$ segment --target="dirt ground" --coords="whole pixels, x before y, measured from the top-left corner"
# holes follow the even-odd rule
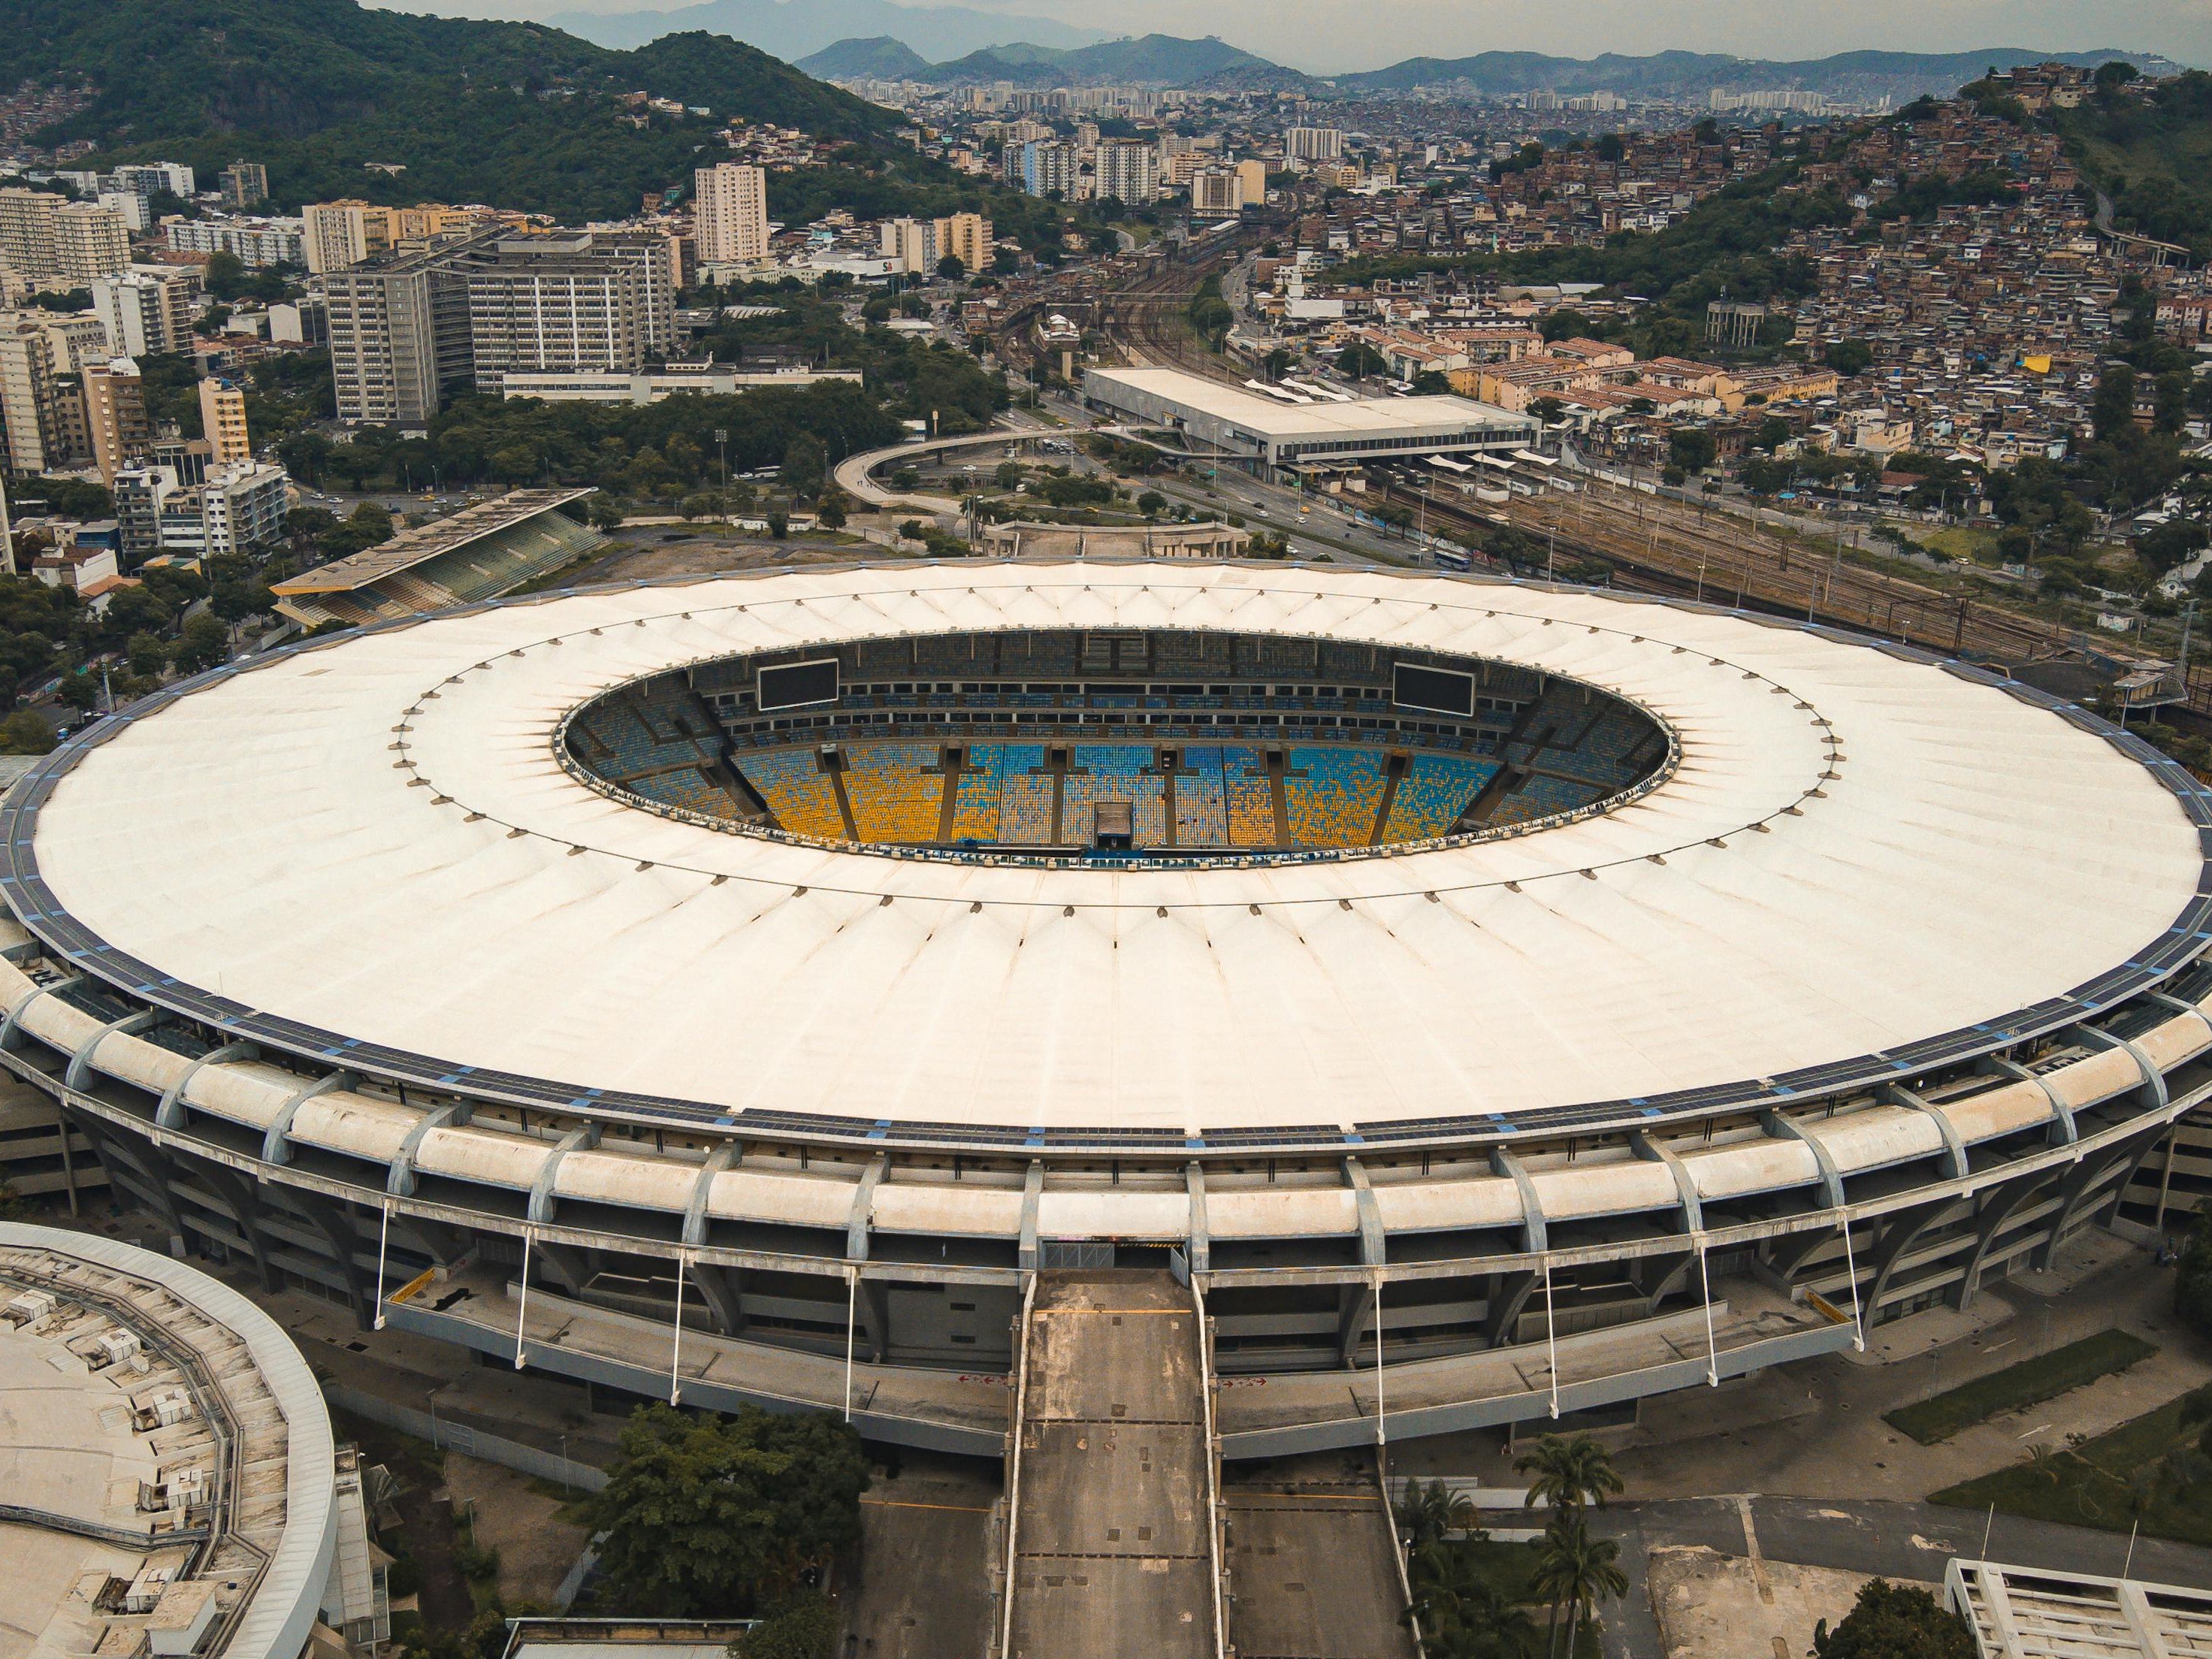
[[[1664,1640],[1666,1659],[1792,1659],[1807,1650],[1818,1621],[1825,1617],[1832,1628],[1849,1612],[1865,1578],[1851,1572],[1725,1556],[1701,1547],[1653,1550],[1649,1567],[1650,1599]]]
[[[596,560],[563,574],[560,585],[568,586],[785,568],[844,564],[898,556],[883,546],[859,537],[816,533],[780,540],[701,526],[672,526],[663,528],[634,528],[619,532],[614,548]]]
[[[475,1541],[480,1549],[497,1549],[500,1559],[498,1585],[502,1601],[510,1608],[526,1603],[551,1607],[556,1590],[586,1546],[589,1533],[567,1516],[560,1492],[528,1475],[481,1460],[448,1451],[445,1459],[446,1482],[457,1510],[465,1506],[473,1516]]]

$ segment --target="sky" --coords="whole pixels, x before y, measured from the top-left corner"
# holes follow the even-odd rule
[[[1055,16],[1073,24],[1129,33],[1211,33],[1277,62],[1316,74],[1376,68],[1415,55],[1451,57],[1502,48],[1584,58],[1607,52],[1638,54],[1677,48],[1789,60],[1863,48],[1945,52],[2003,46],[2063,52],[2106,46],[2162,52],[2185,63],[2212,66],[2212,0],[1215,0],[1199,9],[1182,0],[1120,0],[1109,11],[1091,0],[963,0],[976,9]],[[404,8],[463,15],[548,17],[562,12],[673,9],[684,0],[398,0]],[[795,4],[834,6],[836,0],[791,0]]]

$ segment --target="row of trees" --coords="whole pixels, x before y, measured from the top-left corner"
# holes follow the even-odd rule
[[[1425,1485],[1410,1480],[1397,1516],[1407,1547],[1413,1595],[1407,1618],[1417,1622],[1432,1659],[1533,1659],[1538,1650],[1534,1620],[1494,1576],[1478,1547],[1484,1539],[1475,1506],[1439,1481]],[[1540,1650],[1549,1659],[1573,1652],[1582,1631],[1601,1601],[1626,1594],[1628,1581],[1618,1565],[1619,1545],[1590,1533],[1588,1513],[1625,1489],[1604,1449],[1587,1433],[1569,1437],[1547,1435],[1516,1461],[1515,1470],[1529,1480],[1525,1504],[1548,1508],[1551,1514],[1526,1583],[1549,1609]]]

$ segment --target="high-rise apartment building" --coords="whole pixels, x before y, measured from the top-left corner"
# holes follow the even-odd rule
[[[235,211],[243,211],[266,199],[269,194],[266,169],[263,164],[241,160],[234,161],[219,174],[219,184],[225,206]]]
[[[549,372],[589,369],[636,373],[674,347],[674,283],[665,237],[653,233],[566,233],[545,236],[514,236],[495,230],[375,258],[325,277],[337,413],[344,421],[415,427],[426,423],[446,392],[469,383],[495,394],[508,371]]]
[[[1027,193],[1037,197],[1056,196],[1062,200],[1074,200],[1078,194],[1080,178],[1080,152],[1071,143],[1033,140],[1021,145],[1018,179],[1011,179]]]
[[[343,421],[415,428],[427,424],[447,390],[467,381],[471,372],[468,297],[461,262],[497,240],[497,233],[487,232],[411,252],[396,252],[328,270],[325,280],[337,415]]]
[[[192,220],[173,215],[161,220],[160,227],[168,246],[174,251],[198,254],[231,253],[251,270],[280,264],[304,265],[306,259],[306,237],[301,219],[272,217],[210,216]]]
[[[767,257],[769,235],[764,170],[757,167],[726,162],[696,169],[694,224],[698,260],[704,266],[756,262]]]
[[[470,229],[487,216],[487,211],[427,203],[407,208],[381,206],[349,198],[329,203],[307,204],[302,210],[303,249],[307,270],[317,276],[356,264],[375,255]]]
[[[1242,208],[1240,181],[1233,168],[1212,167],[1194,172],[1190,182],[1193,217],[1224,218],[1235,216]]]
[[[211,375],[200,380],[198,390],[203,423],[203,435],[209,445],[211,465],[219,467],[252,459],[244,392],[232,382]]]
[[[959,258],[965,271],[971,274],[988,267],[993,258],[994,240],[992,222],[974,212],[960,212],[934,222],[939,261],[949,255]]]
[[[1267,200],[1267,167],[1262,160],[1249,158],[1236,163],[1234,171],[1238,179],[1239,206],[1264,206]]]
[[[896,218],[884,221],[881,228],[881,247],[884,257],[890,263],[894,271],[902,274],[932,274],[942,255],[938,249],[937,222],[908,218]]]
[[[507,370],[541,372],[586,369],[638,373],[652,356],[664,356],[674,341],[673,292],[664,244],[656,237],[582,232],[551,236],[504,238],[467,262],[465,275],[471,362],[477,389],[496,396]]]
[[[62,447],[56,386],[56,368],[50,337],[36,318],[19,313],[0,313],[0,436],[5,439],[0,456],[7,469],[18,473],[39,474],[60,468],[69,459]]]
[[[1343,155],[1345,135],[1342,130],[1326,127],[1293,127],[1285,130],[1284,136],[1285,155],[1290,160],[1309,161],[1334,161]]]
[[[178,352],[188,347],[192,335],[191,282],[185,276],[158,276],[142,271],[95,279],[90,285],[95,313],[105,331],[107,353],[112,356],[137,356]]]
[[[93,458],[105,483],[112,486],[117,475],[144,453],[151,439],[142,376],[137,362],[126,356],[88,367],[82,376],[82,392]]]
[[[12,187],[0,191],[0,266],[34,283],[62,282],[75,285],[124,271],[130,264],[130,229],[123,214],[112,206],[70,201],[46,192]]]
[[[1139,143],[1122,141],[1103,143],[1097,150],[1095,167],[1096,193],[1100,198],[1111,198],[1127,205],[1151,204],[1158,196],[1160,174],[1158,152],[1152,146]]]

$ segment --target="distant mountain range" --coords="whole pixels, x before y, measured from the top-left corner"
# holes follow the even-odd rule
[[[1455,88],[1472,96],[1501,97],[1540,89],[1570,94],[1603,91],[1633,97],[1697,100],[1715,88],[1735,92],[1787,89],[1816,92],[1838,100],[1871,100],[1887,95],[1900,103],[1924,94],[1947,94],[1991,69],[2053,60],[2087,66],[2121,58],[2148,73],[2168,74],[2181,67],[2163,57],[2116,49],[2055,55],[2011,47],[1943,54],[1866,51],[1802,61],[1776,61],[1675,51],[1638,58],[1609,53],[1589,60],[1498,51],[1461,58],[1416,58],[1379,70],[1318,79],[1210,38],[1193,40],[1157,34],[1069,48],[1022,43],[995,46],[933,63],[895,31],[866,38],[843,40],[796,62],[798,67],[823,80],[911,79],[949,87],[1006,82],[1024,88],[1091,84],[1131,84],[1206,89],[1297,90],[1360,97],[1433,87]]]
[[[700,31],[730,36],[791,62],[856,38],[887,37],[933,60],[951,59],[1019,38],[1052,47],[1078,47],[1105,39],[1107,31],[1070,27],[1048,17],[988,11],[957,5],[901,5],[890,0],[708,0],[679,9],[603,14],[578,10],[549,17],[550,26],[606,47],[626,51],[669,34]]]

